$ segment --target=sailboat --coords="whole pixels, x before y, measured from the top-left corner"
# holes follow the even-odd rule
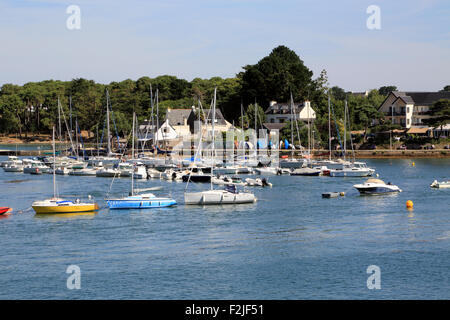
[[[375,170],[371,168],[367,167],[366,163],[362,162],[356,162],[354,157],[353,143],[351,139],[351,146],[353,154],[353,158],[351,163],[347,162],[345,157],[346,153],[346,129],[348,117],[348,112],[347,101],[345,101],[344,116],[344,148],[343,146],[344,152],[344,162],[342,162],[338,168],[332,169],[330,171],[330,177],[366,177],[374,175]]]
[[[178,204],[175,200],[171,198],[158,197],[151,193],[135,194],[134,183],[134,175],[136,171],[132,170],[131,179],[131,191],[129,196],[120,198],[111,198],[106,200],[109,208],[112,209],[143,209],[156,208],[167,207],[172,206]],[[133,112],[133,150],[134,148],[134,135],[135,119],[135,115]],[[140,191],[152,190],[152,187],[147,189],[141,189]]]
[[[211,183],[211,189],[209,190],[197,192],[185,192],[184,196],[186,205],[209,205],[232,204],[254,203],[257,200],[253,193],[245,192],[239,192],[235,185],[227,185],[225,189],[219,190],[214,190],[212,180]],[[211,156],[214,160],[215,150],[215,120],[216,100],[217,88],[215,88],[214,93],[212,115],[212,149]],[[214,164],[211,168],[211,176],[214,176]],[[199,142],[199,149],[201,145]],[[196,159],[197,155],[193,158]]]
[[[56,168],[55,163],[56,159],[55,148],[55,129],[53,126],[53,157],[54,161],[53,170],[53,188],[54,193],[53,198],[48,199],[40,201],[33,202],[32,207],[37,214],[58,214],[65,213],[88,212],[97,211],[99,208],[98,204],[94,202],[90,203],[82,202],[78,199],[75,201],[65,200],[57,197],[56,186]]]
[[[294,150],[292,147],[291,152],[291,157],[286,159],[281,159],[280,162],[280,167],[283,168],[288,168],[293,169],[298,168],[302,168],[305,164],[304,160],[295,159],[294,156]],[[296,126],[299,143],[301,145],[300,137],[298,127],[297,119],[296,115],[296,111],[294,111],[294,103],[292,93],[291,91],[290,96],[290,106],[291,118],[290,122],[291,126],[291,141],[294,146],[293,128],[293,124],[295,121],[296,125]]]

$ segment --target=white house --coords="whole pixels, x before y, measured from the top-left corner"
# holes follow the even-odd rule
[[[306,122],[313,122],[316,118],[316,113],[311,106],[310,101],[305,101],[302,103],[294,103],[291,113],[291,105],[289,102],[285,103],[278,103],[275,101],[271,101],[269,108],[265,111],[267,123],[284,123],[290,121],[293,119],[300,120]]]

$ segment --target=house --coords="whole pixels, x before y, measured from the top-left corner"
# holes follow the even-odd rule
[[[190,108],[176,109],[167,109],[165,120],[158,129],[155,119],[152,126],[151,121],[146,120],[139,126],[138,141],[144,141],[152,140],[153,132],[156,131],[155,140],[164,141],[180,141],[184,138],[192,138],[198,124],[198,121],[202,121],[202,128],[203,134],[212,132],[212,112],[208,109],[200,111],[194,107]],[[220,110],[216,109],[215,122],[215,132],[225,132],[234,126],[226,120]],[[207,117],[207,125],[203,124]]]
[[[408,92],[392,91],[383,102],[380,106],[378,110],[384,114],[384,119],[387,121],[391,121],[392,124],[397,124],[408,129],[412,127],[426,127],[422,120],[432,117],[429,113],[430,108],[433,104],[435,102],[441,99],[450,99],[450,92]],[[376,120],[373,124],[377,124]]]
[[[283,103],[278,103],[275,101],[271,101],[269,108],[265,111],[267,123],[284,123],[290,121],[293,119],[302,120],[300,121],[309,122],[307,121],[313,122],[316,118],[316,112],[311,107],[310,101],[305,101],[302,103],[294,103],[291,112],[291,105],[289,102]]]

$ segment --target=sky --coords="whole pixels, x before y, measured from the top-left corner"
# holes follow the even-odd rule
[[[325,68],[331,86],[337,85],[349,91],[363,91],[392,84],[404,91],[437,91],[450,84],[450,0],[341,0],[337,1],[297,0],[161,0],[157,1],[135,0],[120,1],[108,0],[0,0],[0,85],[7,83],[21,84],[49,79],[68,80],[81,77],[104,83],[129,79],[136,80],[143,76],[154,77],[167,74],[190,80],[195,78],[234,77],[246,65],[256,63],[278,45],[285,45],[296,52],[317,78]],[[80,29],[73,30],[67,29],[66,22],[71,15],[65,12],[71,4],[80,7]],[[380,29],[368,29],[366,22],[371,15],[365,12],[371,4],[380,7]]]

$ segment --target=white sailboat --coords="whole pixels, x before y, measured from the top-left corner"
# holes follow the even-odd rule
[[[185,204],[190,205],[210,205],[233,204],[251,203],[256,202],[256,198],[253,193],[245,192],[239,192],[235,185],[231,185],[222,190],[217,190],[213,189],[213,184],[211,180],[211,189],[209,190],[197,192],[185,192],[184,196],[185,200]],[[216,98],[217,88],[215,88],[214,92],[212,116],[212,157],[214,160],[215,142],[215,120]],[[214,166],[211,169],[211,175],[213,176]],[[197,155],[193,158],[196,159]],[[199,147],[202,145],[199,143]]]

